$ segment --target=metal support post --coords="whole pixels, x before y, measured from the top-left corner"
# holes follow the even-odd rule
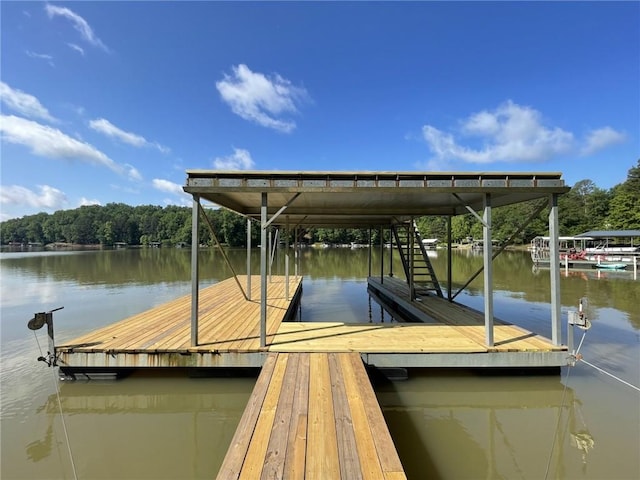
[[[247,250],[247,300],[251,301],[251,243],[251,239],[252,227],[250,218],[247,218],[247,224],[246,228],[247,232],[247,238],[246,240]]]
[[[289,232],[289,218],[287,215],[286,220],[286,228],[285,233],[286,231],[285,250],[285,299],[289,301]]]
[[[390,251],[389,264],[389,276],[393,278],[393,257],[394,247],[393,243],[394,239],[394,236],[392,232],[392,228],[391,225],[389,229],[390,235],[390,246],[389,253]],[[400,247],[402,246],[398,245],[398,249],[402,248]]]
[[[298,277],[299,251],[298,232],[298,228],[296,226],[294,236],[294,270],[295,278],[297,279]]]
[[[267,306],[267,225],[267,193],[262,191],[261,206],[261,234],[260,257],[261,286],[260,315],[260,347],[266,347],[266,328]]]
[[[491,207],[491,194],[485,193],[483,200],[483,245],[484,281],[484,297],[485,331],[486,345],[490,347],[494,346],[494,329],[493,306],[493,278],[492,255]]]
[[[447,252],[447,297],[450,302],[453,300],[452,295],[452,218],[450,214],[447,218],[447,245],[448,243]]]
[[[379,229],[380,243],[380,279],[381,283],[383,283],[384,275],[384,241],[383,228],[381,225]]]
[[[561,345],[561,306],[560,283],[559,250],[559,243],[558,202],[558,194],[551,194],[549,207],[549,229],[550,237],[549,241],[550,269],[551,305],[551,319],[552,341],[554,345]]]
[[[368,266],[368,276],[371,277],[372,273],[372,251],[373,247],[372,240],[372,230],[370,227],[368,231],[369,239],[369,245]]]
[[[407,256],[409,264],[409,280],[408,278],[410,300],[411,302],[416,298],[414,280],[414,244],[415,240],[414,227],[415,229],[413,216],[411,217],[410,222],[407,228],[408,249]]]
[[[200,198],[198,194],[193,194],[192,224],[191,279],[192,284],[191,307],[191,346],[194,347],[198,345],[198,325],[199,295],[199,267],[198,263],[199,257],[199,220]]]

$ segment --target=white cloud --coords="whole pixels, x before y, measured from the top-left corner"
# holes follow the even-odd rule
[[[4,82],[0,82],[0,98],[3,104],[13,111],[30,118],[38,118],[50,122],[55,122],[57,121],[39,101],[36,97],[16,89],[12,88]]]
[[[624,142],[627,138],[625,134],[614,130],[613,128],[607,126],[602,128],[590,131],[586,137],[585,144],[581,151],[581,155],[589,155],[608,147],[617,144]]]
[[[234,148],[234,153],[225,157],[216,157],[213,162],[214,168],[221,170],[249,170],[255,167],[255,164],[251,157],[250,153],[246,150],[242,149]]]
[[[9,186],[3,186],[0,192],[0,203],[10,205],[28,205],[35,208],[59,209],[67,204],[67,197],[63,192],[53,187],[46,185],[41,185],[37,186],[38,192],[33,191],[25,187],[14,185]]]
[[[70,137],[59,130],[51,127],[42,125],[36,122],[19,117],[13,116],[0,115],[0,131],[4,141],[28,147],[34,154],[44,157],[71,160],[76,160],[99,166],[104,166],[119,174],[126,174],[125,169],[93,146]]]
[[[85,53],[84,49],[76,44],[72,43],[67,43],[68,46],[73,50],[79,53],[83,56],[85,55]]]
[[[277,74],[268,77],[261,73],[253,72],[244,64],[232,67],[232,75],[224,74],[224,78],[216,83],[216,87],[225,103],[229,105],[234,113],[245,119],[266,127],[287,133],[291,132],[296,126],[295,122],[280,118],[284,114],[296,114],[298,110],[298,104],[308,99],[308,94],[304,88],[293,86],[290,81]]]
[[[130,180],[137,181],[142,181],[143,177],[137,169],[131,165],[125,163],[125,167],[127,175]]]
[[[48,54],[42,54],[34,52],[29,50],[25,50],[26,55],[30,57],[31,58],[39,59],[47,61],[49,65],[53,67],[55,66],[53,62],[53,56]]]
[[[163,153],[169,153],[169,149],[157,143],[147,141],[145,138],[137,134],[131,132],[127,132],[119,128],[104,118],[92,120],[89,123],[90,128],[98,132],[127,144],[137,147],[151,147],[156,148]]]
[[[487,164],[497,162],[533,162],[544,161],[560,154],[566,153],[572,149],[574,141],[573,134],[557,127],[548,127],[543,124],[541,113],[529,107],[520,105],[507,101],[492,112],[484,111],[473,114],[461,122],[461,136],[476,137],[482,139],[482,147],[478,149],[470,148],[460,144],[451,133],[444,132],[430,125],[423,126],[423,136],[437,161],[458,160],[475,164]]]
[[[152,182],[153,187],[161,191],[178,195],[186,195],[181,185],[167,180],[161,179],[153,179]]]
[[[70,21],[75,29],[79,32],[83,39],[92,45],[100,48],[107,52],[111,50],[96,36],[91,27],[86,20],[68,8],[48,4],[44,6],[49,18],[60,16]]]
[[[85,197],[81,197],[81,198],[78,203],[79,207],[80,206],[102,205],[100,201],[95,199],[88,199]]]

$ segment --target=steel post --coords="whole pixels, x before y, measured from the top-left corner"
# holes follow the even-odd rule
[[[198,321],[199,299],[199,271],[198,260],[199,254],[198,250],[199,244],[199,220],[200,198],[198,194],[193,194],[192,224],[191,259],[191,279],[192,285],[191,308],[191,346],[198,346]]]
[[[492,256],[492,242],[491,219],[491,194],[485,193],[483,200],[483,252],[484,274],[484,298],[485,332],[486,345],[490,347],[494,346],[494,329],[493,306],[493,279]]]

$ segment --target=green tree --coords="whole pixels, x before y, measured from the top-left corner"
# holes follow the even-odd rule
[[[608,218],[608,223],[611,229],[640,229],[640,158],[635,166],[628,171],[626,182],[614,187],[610,204],[610,210]]]

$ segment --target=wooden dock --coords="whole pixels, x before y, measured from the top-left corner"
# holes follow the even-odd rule
[[[269,353],[218,475],[218,480],[266,478],[291,479],[297,478],[318,479],[402,479],[406,477],[361,359],[357,353]]]
[[[198,345],[192,347],[190,333],[191,295],[187,295],[56,346],[59,367],[65,372],[147,367],[230,367],[239,366],[258,367],[262,365],[266,349],[260,347],[260,276],[253,276],[252,281],[251,301],[245,298],[234,279],[230,278],[200,290]],[[293,314],[302,291],[302,277],[289,277],[289,295],[286,299],[285,277],[273,276],[268,284],[267,299],[267,341],[271,341],[280,324]],[[246,276],[238,276],[241,285],[246,285]]]
[[[157,367],[261,367],[266,352],[358,352],[368,364],[386,367],[551,367],[567,364],[567,347],[553,345],[549,339],[497,319],[494,328],[494,346],[485,345],[484,320],[482,313],[465,306],[435,297],[429,297],[420,302],[409,302],[407,283],[394,278],[369,278],[369,287],[378,295],[391,298],[396,308],[400,308],[420,319],[420,323],[393,323],[289,322],[283,321],[294,314],[302,288],[302,279],[289,278],[290,299],[285,298],[285,277],[273,277],[268,286],[267,346],[261,348],[259,341],[259,281],[255,278],[251,300],[245,299],[233,279],[228,279],[201,290],[199,341],[195,347],[190,344],[190,296],[182,297],[57,346],[58,363],[65,373],[126,368]]]

